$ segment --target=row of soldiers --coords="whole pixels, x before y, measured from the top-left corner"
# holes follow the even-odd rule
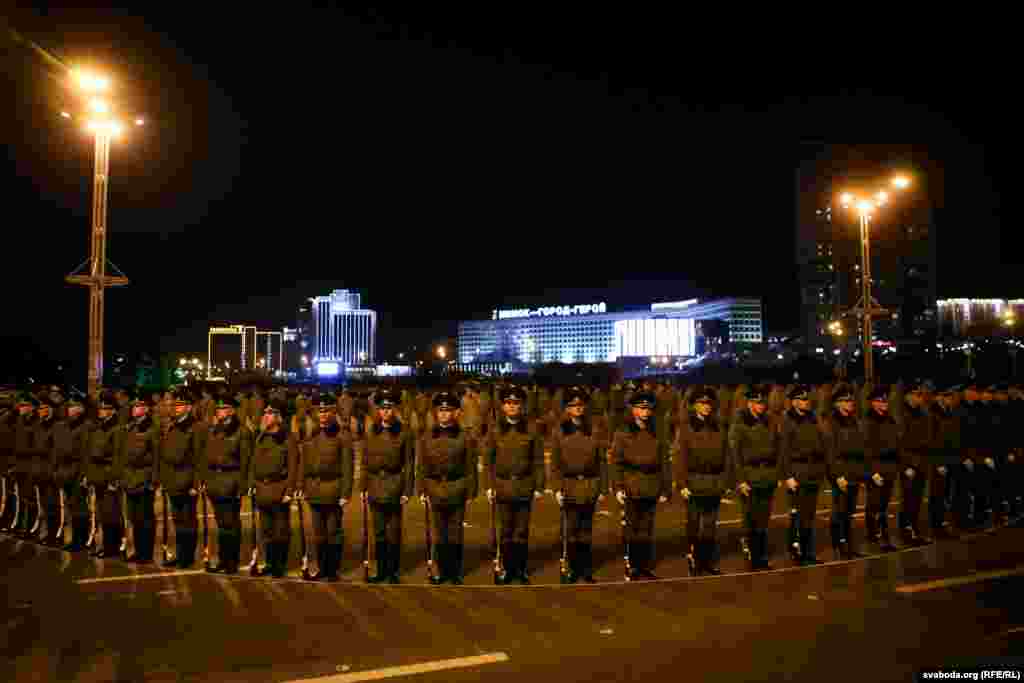
[[[866,535],[879,551],[893,550],[887,508],[897,483],[903,495],[899,523],[905,544],[929,543],[919,523],[925,485],[930,488],[928,523],[935,535],[950,536],[945,520],[949,498],[957,527],[966,531],[985,524],[989,512],[996,527],[1021,513],[1021,454],[1012,425],[1024,402],[1018,387],[969,385],[936,390],[922,382],[903,387],[791,386],[780,395],[780,387],[690,388],[683,391],[652,383],[593,391],[574,386],[546,397],[536,388],[501,386],[491,401],[487,388],[470,383],[459,393],[352,389],[338,396],[326,392],[199,396],[184,388],[166,396],[128,398],[104,391],[90,416],[81,396],[64,401],[59,394],[0,394],[0,464],[5,472],[0,526],[27,537],[41,532],[44,542],[60,546],[62,531],[71,528],[67,551],[90,546],[98,558],[113,551],[132,527],[136,562],[151,563],[155,543],[154,498],[159,490],[172,513],[177,551],[166,555],[164,565],[190,567],[197,551],[197,502],[209,502],[217,522],[220,561],[209,570],[236,573],[240,565],[242,497],[253,498],[268,574],[284,575],[290,538],[290,503],[296,499],[303,514],[304,578],[337,580],[344,545],[342,515],[352,496],[358,462],[360,501],[371,510],[377,571],[369,580],[398,582],[403,508],[413,496],[428,506],[428,565],[431,582],[463,582],[463,520],[481,482],[492,511],[492,544],[496,583],[529,582],[527,563],[532,502],[553,492],[562,510],[562,578],[594,582],[591,546],[595,505],[612,494],[621,506],[626,579],[653,579],[655,511],[677,492],[686,501],[688,557],[692,573],[719,573],[717,525],[722,497],[739,496],[746,530],[744,547],[753,570],[768,568],[768,523],[776,491],[785,490],[791,509],[788,547],[795,563],[816,564],[816,501],[826,483],[832,490],[831,541],[836,558],[859,557],[851,522],[861,486],[866,489]]]

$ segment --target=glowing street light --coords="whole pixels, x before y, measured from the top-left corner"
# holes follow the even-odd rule
[[[905,176],[896,176],[891,180],[891,184],[895,187],[899,189],[906,189],[910,184],[910,179]]]

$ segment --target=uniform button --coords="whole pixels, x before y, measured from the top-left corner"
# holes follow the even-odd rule
[[[584,475],[578,475],[577,479],[579,480],[583,480],[585,478]]]

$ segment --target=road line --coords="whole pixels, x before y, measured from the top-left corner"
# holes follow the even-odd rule
[[[205,570],[182,570],[184,571],[152,573],[123,576],[81,579],[74,582],[78,584],[89,584],[113,582],[128,581],[137,581],[149,579],[158,579],[172,577],[205,574]]]
[[[225,580],[227,577],[222,577],[217,582],[220,587],[234,607],[237,610],[245,611],[242,605],[241,597],[236,588],[232,585],[230,581]]]
[[[366,633],[370,638],[379,642],[383,642],[385,638],[383,634],[373,626],[372,619],[367,618],[367,615],[359,612],[342,597],[334,588],[335,584],[312,583],[312,585],[324,588],[329,598],[351,617],[356,628]]]
[[[900,585],[896,588],[896,592],[903,593],[914,593],[960,586],[1024,574],[1024,567],[1018,567],[1013,569],[985,572],[965,576],[920,583]]]
[[[312,679],[298,679],[285,683],[307,683],[312,680],[321,683],[352,683],[375,680],[455,669],[472,667],[509,661],[508,655],[504,651],[476,656],[434,661],[417,664],[389,667],[380,669],[326,676]]]

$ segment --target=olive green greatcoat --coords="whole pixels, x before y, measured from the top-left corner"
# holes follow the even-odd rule
[[[781,467],[784,479],[791,477],[802,483],[818,482],[824,480],[828,473],[828,462],[827,445],[817,416],[811,410],[801,416],[795,409],[791,408],[786,411],[781,423],[780,453],[782,460]]]
[[[302,487],[305,499],[314,504],[337,504],[341,498],[350,499],[353,491],[354,445],[351,434],[335,424],[328,429],[322,430],[316,427],[313,432],[304,432],[299,443],[299,452]]]
[[[34,425],[30,446],[31,458],[31,477],[36,484],[40,484],[53,481],[53,464],[52,459],[54,430],[59,421],[52,416],[46,420],[37,420]]]
[[[617,491],[624,491],[629,498],[646,499],[661,497],[671,498],[671,466],[669,456],[669,443],[666,437],[657,431],[656,420],[652,418],[648,423],[648,428],[642,430],[635,421],[631,421],[615,433],[611,449],[611,476],[613,480],[613,488]]]
[[[188,415],[176,420],[162,431],[159,453],[158,480],[165,492],[172,496],[182,495],[197,487],[206,450],[205,444],[211,429],[206,422],[198,420],[193,415]]]
[[[414,465],[415,453],[415,439],[412,431],[399,421],[394,421],[388,429],[384,429],[380,422],[374,422],[367,430],[362,450],[364,460],[361,470],[361,491],[366,493],[370,502],[389,504],[399,503],[402,496],[412,497],[415,473]]]
[[[933,433],[935,427],[932,415],[925,407],[916,409],[905,404],[898,419],[901,429],[901,440],[900,455],[901,463],[904,468],[911,467],[921,469],[925,467],[929,459],[929,453],[934,437]]]
[[[605,495],[609,490],[608,460],[606,454],[608,447],[607,425],[602,417],[584,421],[579,427],[569,418],[552,428],[552,442],[551,465],[552,475],[568,503],[590,505],[595,503],[598,495]]]
[[[869,475],[877,472],[883,476],[895,476],[901,471],[900,452],[902,441],[902,435],[900,426],[891,415],[881,416],[870,409],[862,422],[865,435],[865,446],[867,471]]]
[[[249,478],[247,489],[255,488],[255,499],[258,506],[267,507],[281,503],[284,495],[293,496],[298,481],[299,459],[298,439],[283,428],[276,433],[262,432],[255,437]]]
[[[74,419],[63,420],[55,427],[52,453],[56,484],[61,487],[80,481],[85,472],[85,459],[88,435],[91,425],[84,413]]]
[[[447,430],[437,425],[425,432],[416,442],[416,490],[430,498],[431,504],[452,506],[464,504],[478,495],[477,456],[476,443],[468,431],[455,424]]]
[[[227,424],[222,423],[211,429],[205,440],[205,453],[200,463],[200,477],[206,484],[208,494],[213,498],[238,498],[246,492],[245,487],[250,478],[249,468],[251,464],[254,436],[253,432],[236,417]]]
[[[735,485],[728,445],[728,432],[712,414],[702,421],[697,415],[687,416],[680,424],[676,436],[676,456],[673,463],[674,477],[677,489],[688,488],[693,496],[720,496]]]
[[[503,416],[493,430],[489,430],[485,440],[484,457],[489,469],[490,483],[499,502],[529,501],[535,491],[543,491],[545,484],[544,447],[543,438],[535,422],[524,418],[514,426]]]
[[[116,413],[106,421],[93,424],[88,436],[86,476],[90,484],[98,486],[104,486],[112,482],[119,481],[121,477],[119,452],[120,448],[120,442],[124,435],[124,430],[120,428]]]
[[[933,424],[932,441],[929,453],[929,457],[932,464],[950,466],[959,464],[961,460],[961,419],[959,413],[954,409],[947,411],[936,403],[932,408]]]
[[[779,426],[766,414],[757,419],[746,407],[734,418],[729,431],[729,449],[733,458],[736,483],[747,482],[752,486],[775,487],[782,476],[782,459],[780,455]]]
[[[158,478],[160,435],[159,427],[151,417],[147,416],[141,421],[134,420],[124,427],[124,433],[121,439],[118,457],[123,488],[130,494],[141,493],[146,487],[151,487]]]
[[[828,467],[830,480],[842,477],[852,482],[861,482],[867,473],[865,434],[860,420],[854,415],[846,417],[840,414],[837,409],[833,409],[822,421],[822,428],[828,453]]]

